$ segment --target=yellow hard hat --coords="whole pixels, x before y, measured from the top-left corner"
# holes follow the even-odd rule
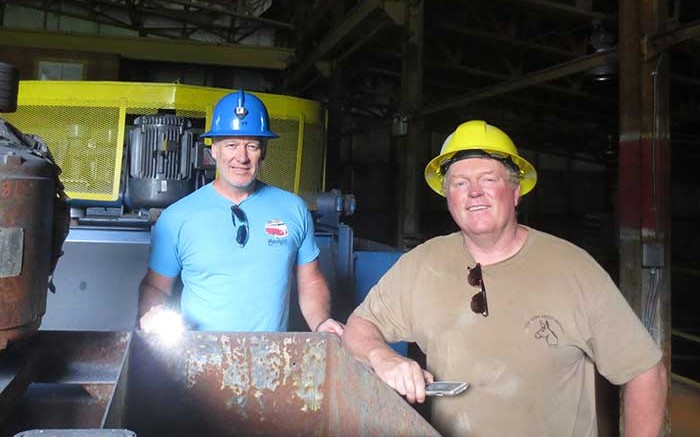
[[[445,196],[443,189],[443,180],[449,166],[454,161],[470,156],[480,156],[494,158],[516,169],[520,177],[520,194],[524,195],[533,189],[537,180],[537,174],[535,168],[526,160],[519,155],[517,149],[511,139],[503,131],[480,120],[474,120],[460,124],[454,132],[448,136],[443,144],[439,155],[430,161],[425,168],[424,174],[426,181],[431,188],[440,195]],[[472,151],[476,153],[464,153],[464,152]]]

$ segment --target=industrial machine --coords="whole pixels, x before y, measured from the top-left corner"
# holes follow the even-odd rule
[[[0,321],[15,320],[11,326],[0,326],[13,341],[0,356],[0,435],[29,435],[80,429],[88,430],[90,435],[174,435],[438,435],[422,417],[369,371],[346,354],[336,337],[311,333],[225,334],[186,332],[173,345],[156,336],[135,331],[138,285],[147,265],[150,229],[158,211],[213,178],[214,166],[205,143],[198,138],[215,103],[227,90],[166,84],[68,83],[22,82],[17,113],[0,106],[0,177],[0,194],[17,192],[16,203],[2,201],[0,213],[0,296],[7,301],[17,289],[33,293],[25,307],[3,304]],[[340,218],[355,211],[354,197],[336,191],[322,192],[325,112],[318,103],[282,96],[261,95],[271,112],[272,128],[282,136],[269,148],[261,178],[303,196],[314,215],[322,269],[334,293],[334,316],[343,320],[376,279],[400,254],[393,249],[356,239]],[[290,322],[292,331],[305,331],[299,311],[293,307]],[[45,296],[51,271],[60,252],[64,252],[52,276],[58,292]],[[70,230],[67,237],[68,209],[62,186],[70,197]],[[13,185],[13,190],[4,190],[7,180],[32,180]],[[8,142],[26,145],[20,151],[5,149]],[[52,155],[63,170],[60,180]],[[17,250],[24,243],[21,263]],[[20,131],[38,133],[30,137]]]
[[[64,240],[68,231],[68,212],[67,201],[59,176],[60,171],[46,145],[37,137],[24,134],[8,122],[0,118],[0,350],[4,349],[8,342],[24,337],[38,329],[45,311],[47,289],[53,287],[51,279]],[[16,110],[16,96],[18,73],[14,67],[0,63],[0,89],[3,93],[0,97],[0,111],[9,112]]]
[[[23,129],[35,129],[50,145],[63,172],[62,180],[70,197],[72,226],[64,247],[64,255],[54,278],[60,294],[49,296],[42,329],[101,330],[131,330],[135,321],[138,284],[145,271],[150,241],[150,228],[161,209],[213,179],[215,166],[208,147],[199,135],[207,128],[215,103],[230,90],[172,84],[97,82],[61,82],[23,81],[20,86],[19,111],[5,115]],[[262,180],[298,194],[306,200],[315,218],[317,241],[322,252],[321,266],[335,292],[339,318],[345,318],[353,306],[354,242],[352,230],[341,222],[341,217],[355,212],[354,197],[335,191],[323,192],[325,111],[319,103],[286,96],[258,94],[268,108],[272,129],[281,136],[271,141],[260,176]],[[291,329],[305,330],[297,309],[292,308]]]
[[[135,129],[131,130],[129,136],[129,160],[127,182],[127,204],[132,207],[147,207],[164,208],[193,191],[194,185],[193,171],[197,164],[192,160],[194,144],[190,119],[173,115],[164,114],[139,116],[135,121]]]

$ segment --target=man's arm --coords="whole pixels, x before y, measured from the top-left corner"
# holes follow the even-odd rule
[[[418,363],[398,354],[385,343],[383,335],[373,323],[353,314],[349,318],[343,341],[353,356],[371,367],[381,379],[401,394],[406,396],[407,400],[412,403],[416,401],[420,403],[425,402],[425,384],[433,381],[433,375],[429,372],[422,369]]]
[[[140,293],[139,295],[138,316],[140,328],[144,329],[144,322],[147,323],[150,311],[156,308],[163,308],[168,302],[171,297],[176,278],[164,276],[149,269],[142,280],[139,289]]]
[[[329,289],[323,276],[320,270],[318,259],[309,263],[297,266],[297,285],[299,304],[302,314],[312,332],[323,332],[334,333],[342,338],[344,327],[340,322],[333,320],[330,316],[330,306],[331,302]]]
[[[624,389],[624,425],[626,437],[657,437],[663,424],[667,392],[667,376],[664,364],[660,362],[655,366],[640,374],[625,384]]]

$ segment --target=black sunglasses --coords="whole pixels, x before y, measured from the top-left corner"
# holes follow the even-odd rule
[[[249,235],[248,222],[247,217],[244,211],[237,205],[233,205],[231,208],[233,226],[237,226],[236,241],[240,247],[244,247],[248,240]],[[241,223],[238,226],[236,220]]]
[[[486,295],[486,291],[483,279],[481,266],[478,262],[474,267],[468,267],[468,283],[472,286],[480,288],[480,291],[471,297],[471,308],[474,313],[480,314],[485,317],[488,317],[488,307]]]

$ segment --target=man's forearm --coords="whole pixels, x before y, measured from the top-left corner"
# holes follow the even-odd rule
[[[146,283],[141,283],[139,288],[140,288],[138,311],[138,318],[140,318],[148,312],[152,308],[159,305],[166,305],[170,299],[170,295],[153,286]]]
[[[304,287],[299,289],[299,303],[301,312],[311,331],[316,331],[319,325],[330,317],[330,293],[325,283],[318,283],[314,284],[305,284]]]
[[[354,357],[373,368],[374,368],[373,362],[384,359],[396,353],[388,346],[379,330],[371,323],[354,314],[349,317],[344,338],[344,343]]]
[[[297,266],[296,276],[297,284],[298,302],[303,316],[310,330],[315,332],[321,324],[330,317],[330,307],[331,301],[329,288],[320,270],[318,259],[306,264]]]
[[[624,419],[625,437],[657,437],[664,421],[664,413],[666,404],[667,386],[667,377],[664,365],[660,362],[658,365],[639,375],[626,384],[624,390]]]

